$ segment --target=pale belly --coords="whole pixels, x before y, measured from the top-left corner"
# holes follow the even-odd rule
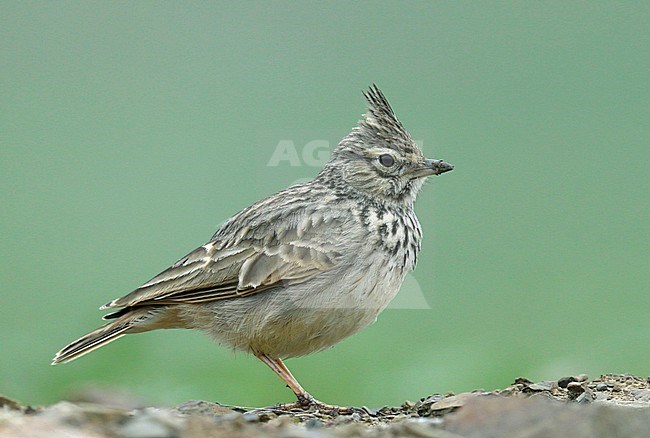
[[[375,258],[373,263],[347,269],[324,276],[316,277],[307,282],[265,291],[255,295],[212,302],[201,305],[182,305],[179,314],[188,324],[188,328],[195,328],[207,332],[218,342],[239,350],[262,353],[278,358],[298,357],[328,348],[371,324],[395,296],[404,278],[403,270],[389,269],[385,260]]]

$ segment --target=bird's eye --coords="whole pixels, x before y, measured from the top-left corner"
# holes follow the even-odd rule
[[[387,167],[391,167],[395,162],[394,157],[389,154],[383,154],[378,157],[379,162],[382,166]]]

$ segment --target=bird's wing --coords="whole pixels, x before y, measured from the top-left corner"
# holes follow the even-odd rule
[[[171,304],[194,303],[251,295],[277,286],[303,282],[316,275],[334,268],[340,260],[341,254],[336,246],[328,242],[328,237],[342,230],[343,222],[335,217],[323,221],[323,215],[306,214],[304,210],[300,216],[285,220],[280,217],[271,221],[259,222],[233,230],[233,224],[238,220],[232,220],[224,225],[231,227],[227,233],[216,233],[211,241],[189,253],[170,267],[129,294],[105,304],[102,309],[160,304]]]

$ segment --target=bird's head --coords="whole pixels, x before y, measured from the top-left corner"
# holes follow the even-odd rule
[[[324,175],[336,176],[342,184],[350,187],[380,202],[388,202],[408,205],[412,205],[418,192],[422,187],[427,176],[442,174],[453,169],[451,165],[441,160],[427,159],[395,115],[386,98],[375,84],[364,95],[368,103],[368,110],[355,128],[344,138],[334,150],[330,161],[323,171]]]

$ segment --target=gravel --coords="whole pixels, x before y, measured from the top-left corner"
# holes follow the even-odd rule
[[[298,409],[287,411],[274,407],[249,409],[193,400],[172,408],[147,407],[125,400],[118,406],[102,403],[102,394],[93,393],[88,402],[78,395],[75,402],[62,401],[50,406],[32,407],[0,395],[0,436],[15,437],[126,437],[133,438],[156,437],[232,436],[239,437],[297,437],[314,438],[347,436],[386,437],[408,436],[445,438],[474,437],[650,437],[650,379],[629,375],[606,374],[590,381],[585,374],[535,382],[519,377],[507,388],[491,391],[480,390],[458,394],[433,394],[414,402],[408,401],[399,406],[374,409],[365,407],[353,408],[351,414]],[[106,397],[113,402],[116,398]]]

